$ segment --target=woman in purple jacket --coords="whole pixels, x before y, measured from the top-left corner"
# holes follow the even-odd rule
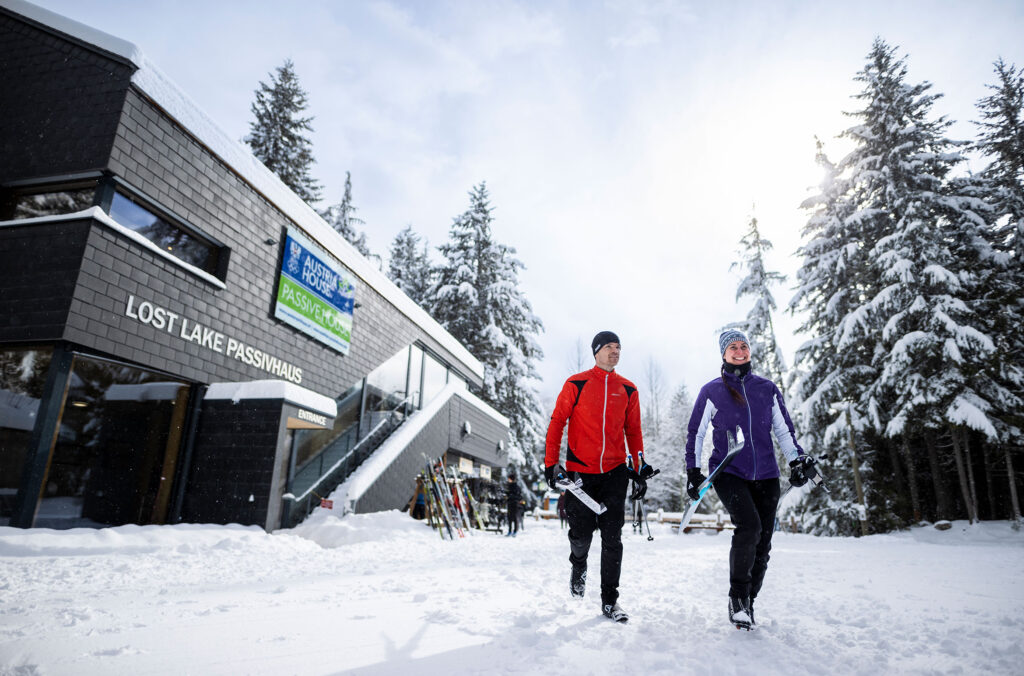
[[[796,487],[807,482],[806,470],[815,462],[798,445],[793,425],[778,387],[771,381],[751,372],[750,351],[746,336],[738,330],[727,330],[719,336],[719,345],[723,360],[720,377],[706,384],[700,391],[689,421],[685,455],[687,471],[687,494],[697,500],[699,487],[705,478],[700,469],[704,439],[710,431],[714,449],[709,460],[709,472],[713,472],[728,452],[728,435],[738,427],[743,431],[744,447],[714,480],[714,487],[735,526],[730,553],[729,619],[738,628],[752,629],[754,625],[753,602],[761,588],[767,567],[780,491],[780,475],[771,434],[773,430],[791,468],[790,481]]]

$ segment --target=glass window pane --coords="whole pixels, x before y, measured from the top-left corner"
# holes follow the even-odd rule
[[[450,370],[448,375],[449,383],[457,383],[463,389],[467,389],[467,381],[454,371]]]
[[[189,385],[166,376],[124,365],[78,356],[74,360],[61,420],[35,522],[36,527],[65,528],[113,525],[161,523],[165,520],[171,494],[187,403]]]
[[[350,388],[337,399],[338,414],[331,430],[314,430],[304,429],[294,430],[294,442],[295,466],[297,471],[329,445],[339,446],[339,455],[354,445],[362,398],[362,382],[360,381]]]
[[[30,194],[17,195],[13,219],[21,219],[73,213],[88,209],[93,206],[95,194],[95,187]]]
[[[423,384],[423,390],[422,397],[423,405],[427,404],[434,399],[446,385],[447,381],[447,369],[445,366],[430,355],[426,355],[424,363]]]
[[[215,272],[217,256],[216,247],[193,236],[179,227],[163,219],[121,193],[115,193],[110,207],[110,216],[120,224],[142,235],[161,248],[182,260],[210,273]]]
[[[8,525],[13,509],[25,462],[29,440],[35,424],[36,416],[52,354],[52,348],[35,349],[14,349],[0,350],[0,526]]]
[[[404,348],[371,372],[367,377],[366,405],[365,410],[369,417],[368,423],[369,427],[364,426],[364,433],[374,427],[390,411],[398,406],[406,397],[405,389],[407,380],[409,348]]]
[[[420,390],[422,373],[423,355],[423,350],[417,346],[412,346],[411,351],[409,376],[407,389],[412,398],[411,403],[414,408],[419,408],[420,404]]]

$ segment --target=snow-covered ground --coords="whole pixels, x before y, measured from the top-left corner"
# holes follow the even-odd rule
[[[399,512],[337,518],[320,511],[297,529],[269,535],[255,528],[191,525],[63,531],[0,529],[0,673],[5,674],[769,674],[867,674],[918,673],[1021,674],[1024,669],[1024,535],[999,522],[970,527],[959,521],[945,533],[930,528],[854,540],[777,533],[766,585],[758,601],[758,632],[735,631],[726,621],[728,533],[672,535],[667,526],[652,523],[653,542],[626,529],[621,604],[632,616],[626,626],[602,618],[597,597],[597,537],[592,555],[591,588],[582,602],[568,598],[568,545],[557,521],[533,522],[514,540],[489,533],[450,542]]]

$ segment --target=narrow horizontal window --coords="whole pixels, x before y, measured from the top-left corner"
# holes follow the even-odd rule
[[[67,214],[89,209],[94,203],[96,189],[94,185],[90,187],[58,190],[43,192],[15,194],[14,203],[13,220]]]
[[[217,274],[219,247],[197,237],[166,219],[154,213],[130,197],[116,191],[112,199],[109,214],[118,223],[145,237],[172,255],[194,266],[211,274]]]

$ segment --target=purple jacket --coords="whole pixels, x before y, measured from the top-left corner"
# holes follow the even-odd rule
[[[793,425],[779,389],[771,380],[750,373],[741,379],[732,373],[724,373],[724,379],[747,401],[746,405],[736,402],[721,377],[709,382],[700,391],[689,421],[685,455],[686,468],[699,467],[705,438],[710,428],[713,450],[709,463],[709,471],[714,471],[727,453],[728,445],[726,433],[740,426],[745,439],[744,448],[723,471],[750,480],[775,478],[780,476],[771,435],[773,429],[783,452],[790,461],[804,453],[797,441]]]

